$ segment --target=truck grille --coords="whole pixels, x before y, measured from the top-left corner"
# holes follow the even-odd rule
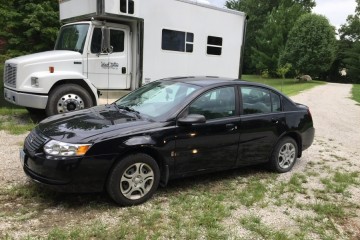
[[[48,139],[48,138],[37,132],[35,128],[34,131],[33,129],[27,137],[26,136],[24,147],[25,145],[25,149],[27,149],[31,156],[32,155],[33,155],[40,150],[40,149]]]
[[[15,88],[16,86],[17,68],[18,67],[14,64],[7,64],[5,65],[4,76],[4,81],[5,85],[11,87]]]

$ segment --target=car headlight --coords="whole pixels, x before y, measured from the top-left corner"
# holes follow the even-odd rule
[[[45,153],[55,156],[81,156],[85,154],[91,146],[91,144],[74,144],[61,142],[53,140],[52,140],[45,144],[44,149]]]

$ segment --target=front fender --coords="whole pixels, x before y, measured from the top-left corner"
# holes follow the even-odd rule
[[[83,74],[75,72],[69,71],[56,71],[55,69],[55,73],[51,73],[47,71],[41,72],[36,72],[32,74],[28,79],[25,80],[21,86],[22,91],[40,94],[48,94],[54,85],[62,81],[67,81],[71,80],[73,82],[80,81],[84,82],[89,88],[94,96],[98,105],[98,97],[97,90],[93,84]],[[33,86],[31,78],[37,78],[38,86]]]
[[[144,136],[135,136],[130,138],[124,142],[125,145],[130,147],[135,146],[152,146],[156,144],[156,141],[150,136],[146,135]]]
[[[21,91],[25,92],[29,92],[41,94],[47,94],[55,83],[59,81],[65,79],[85,79],[85,77],[81,74],[76,72],[64,71],[56,71],[53,73],[48,72],[50,71],[43,71],[41,72],[34,72],[27,77],[21,84],[20,87]],[[38,80],[38,86],[36,86],[32,85],[32,78],[37,78]]]

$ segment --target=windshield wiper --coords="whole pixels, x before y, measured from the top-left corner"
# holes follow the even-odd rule
[[[140,112],[139,112],[132,108],[127,106],[120,106],[115,103],[112,104],[115,105],[116,108],[120,110],[125,110],[129,112],[135,113],[139,118],[140,116]]]

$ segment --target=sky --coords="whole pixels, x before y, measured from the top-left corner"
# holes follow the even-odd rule
[[[316,6],[313,10],[314,13],[320,14],[326,16],[329,20],[331,25],[335,26],[337,29],[341,26],[339,25],[346,23],[346,19],[348,15],[356,13],[355,12],[356,4],[355,0],[316,0]],[[226,1],[227,0],[196,0],[199,2],[208,2],[214,5],[221,7],[223,7]]]

